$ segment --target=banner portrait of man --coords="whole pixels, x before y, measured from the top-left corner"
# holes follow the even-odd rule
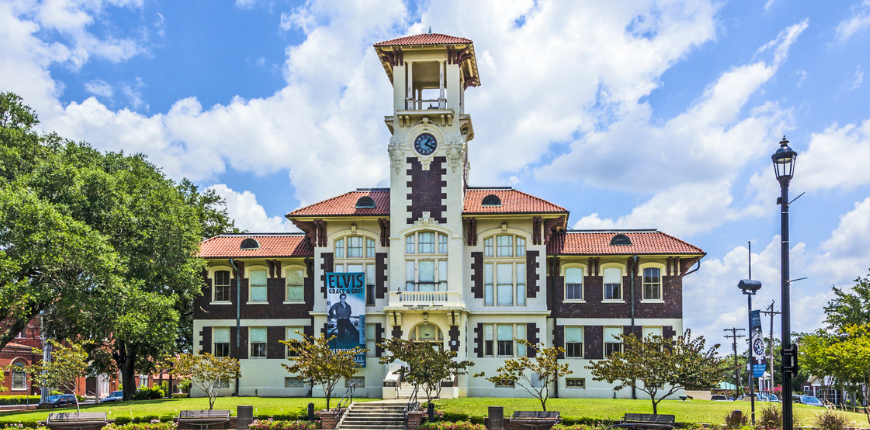
[[[327,337],[335,337],[330,343],[331,349],[351,349],[355,347],[365,348],[365,273],[347,273],[327,272],[327,303],[328,307],[327,320]],[[365,354],[359,354],[358,363],[365,366]]]

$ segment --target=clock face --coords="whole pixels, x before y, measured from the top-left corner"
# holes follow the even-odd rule
[[[433,153],[437,148],[437,141],[434,136],[428,133],[424,133],[419,135],[416,139],[414,143],[414,148],[419,154],[424,155],[429,155]]]

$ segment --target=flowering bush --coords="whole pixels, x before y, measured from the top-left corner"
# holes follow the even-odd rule
[[[250,430],[315,430],[317,424],[306,421],[279,421],[271,419],[265,420],[256,420],[248,426]]]
[[[593,430],[599,427],[581,424],[567,425],[557,424],[552,427],[552,430]]]
[[[24,429],[24,424],[5,424],[4,425],[0,430],[20,430]]]
[[[104,427],[103,430],[177,430],[177,424],[173,422],[161,422],[158,420],[151,420],[151,422],[145,423],[132,423],[119,425],[115,423],[111,423]]]
[[[420,430],[486,430],[485,426],[481,424],[474,424],[464,421],[460,421],[458,422],[427,422],[420,427]]]

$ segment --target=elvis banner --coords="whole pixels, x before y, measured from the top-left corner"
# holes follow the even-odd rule
[[[750,347],[752,348],[753,358],[752,369],[754,378],[762,377],[766,369],[765,345],[762,331],[760,314],[760,310],[753,310],[750,314]]]
[[[331,349],[351,349],[355,347],[365,348],[366,344],[365,333],[365,272],[345,273],[327,272],[326,276],[327,288],[327,338],[334,337],[330,343]],[[355,355],[355,362],[365,368],[365,353]]]

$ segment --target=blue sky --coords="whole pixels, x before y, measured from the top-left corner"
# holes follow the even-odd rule
[[[864,76],[870,56],[870,0],[828,2],[769,0],[765,2],[654,1],[600,2],[519,0],[411,2],[384,0],[338,2],[258,0],[169,2],[145,0],[0,0],[0,91],[15,91],[37,110],[44,128],[107,150],[142,152],[174,179],[186,177],[223,195],[238,225],[251,231],[292,230],[283,213],[354,188],[388,185],[388,131],[381,120],[391,111],[390,85],[370,45],[382,40],[431,30],[474,40],[483,84],[467,91],[467,109],[474,121],[476,136],[471,143],[471,185],[511,185],[569,208],[573,228],[660,228],[708,251],[700,271],[685,278],[684,311],[686,326],[716,341],[723,340],[722,328],[746,325],[745,301],[735,286],[747,272],[747,242],[752,241],[753,275],[765,285],[755,302],[765,306],[779,296],[778,188],[769,159],[784,133],[800,154],[791,194],[807,193],[792,205],[792,276],[809,278],[794,285],[792,326],[798,331],[819,328],[832,285],[847,286],[870,270],[870,177],[864,173],[870,160],[870,105]]]

